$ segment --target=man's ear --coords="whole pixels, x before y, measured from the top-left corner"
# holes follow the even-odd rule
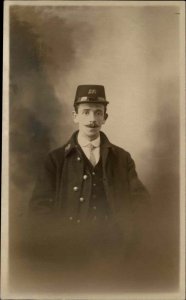
[[[106,114],[105,112],[105,122],[107,120],[108,116],[107,112]]]
[[[78,123],[78,116],[76,112],[74,111],[72,111],[72,114],[74,123]]]
[[[105,123],[108,117],[108,114],[106,112],[104,115],[104,120],[102,124],[106,124]]]

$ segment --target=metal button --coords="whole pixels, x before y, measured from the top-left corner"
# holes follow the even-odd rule
[[[84,198],[82,197],[80,197],[80,202],[83,202],[84,200]]]
[[[94,200],[96,197],[96,195],[94,194],[92,196]]]
[[[108,216],[106,214],[105,216],[105,220],[108,220]]]
[[[49,202],[53,202],[53,199],[51,198],[49,198]]]
[[[72,221],[73,219],[72,215],[71,217],[70,215],[69,220]]]
[[[81,161],[81,158],[79,157],[77,157],[77,161]]]
[[[83,179],[85,180],[89,177],[86,175],[87,174],[83,175]]]
[[[93,209],[96,210],[98,208],[95,206],[93,206]]]
[[[73,189],[74,191],[78,191],[78,187],[76,186],[74,186]]]
[[[97,217],[95,215],[93,219],[94,219],[95,222],[97,219]]]
[[[95,174],[95,172],[92,172],[93,177]]]
[[[78,218],[77,223],[80,223],[80,219],[79,220]]]
[[[96,183],[93,183],[94,188],[96,185]]]

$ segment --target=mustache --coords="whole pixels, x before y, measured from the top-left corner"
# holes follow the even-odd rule
[[[97,124],[93,123],[94,124],[90,124],[86,125],[86,127],[91,128],[98,128],[99,126]]]

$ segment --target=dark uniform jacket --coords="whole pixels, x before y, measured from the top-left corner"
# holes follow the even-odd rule
[[[144,249],[143,240],[149,241],[149,232],[145,238],[145,231],[148,230],[149,196],[144,186],[138,178],[133,160],[128,152],[110,143],[106,136],[101,131],[100,157],[100,161],[97,165],[99,168],[92,170],[87,167],[88,158],[87,160],[84,154],[77,142],[77,132],[75,132],[70,139],[64,146],[49,153],[34,190],[30,204],[31,218],[29,218],[28,243],[32,242],[32,253],[41,253],[44,257],[53,255],[53,258],[59,261],[63,260],[71,262],[73,257],[86,264],[86,255],[88,260],[94,255],[97,257],[97,252],[103,253],[103,257],[110,257],[110,253],[115,253],[116,261],[120,255],[123,260],[124,254],[128,258],[139,249]],[[107,213],[103,214],[103,219],[95,222],[89,219],[89,213],[92,199],[93,183],[95,180],[97,169],[102,178],[97,180],[99,191],[98,202],[107,201],[106,207],[109,208],[109,219],[104,219]]]
[[[77,133],[76,131],[70,139],[67,144],[49,153],[46,160],[33,194],[30,205],[32,211],[44,213],[47,212],[58,215],[65,220],[86,220],[89,208],[93,176],[90,171],[86,169],[82,153],[76,139]],[[121,222],[126,222],[135,211],[143,210],[144,204],[148,202],[148,193],[139,179],[135,168],[135,164],[129,153],[123,149],[110,143],[105,134],[101,132],[101,142],[100,149],[102,165],[102,182],[109,207],[112,219]]]

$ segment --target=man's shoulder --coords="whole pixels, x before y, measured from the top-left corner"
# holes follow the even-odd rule
[[[130,153],[125,149],[117,145],[113,144],[111,144],[113,152],[117,155],[126,158],[124,157],[128,158],[126,157],[130,156]]]
[[[114,151],[124,153],[122,154],[126,154],[129,152],[124,149],[124,148],[114,144],[111,142],[110,141],[107,136],[104,132],[100,132],[101,136],[102,145],[106,146],[111,147]]]
[[[63,159],[68,152],[71,151],[72,147],[73,149],[75,145],[75,138],[76,132],[73,133],[73,134],[63,145],[52,150],[48,153],[48,157],[50,157],[50,158],[55,160],[59,160]]]
[[[124,148],[119,146],[112,143],[111,142],[112,147],[115,151],[120,152],[124,154],[128,154],[129,152]]]
[[[101,136],[102,140],[104,143],[104,145],[109,146],[111,148],[113,153],[118,156],[123,157],[129,157],[130,155],[130,153],[124,148],[114,144],[110,142],[106,135],[102,132],[101,131]]]
[[[52,150],[48,153],[49,156],[54,157],[62,157],[60,156],[64,155],[65,151],[65,148],[66,144],[65,144],[61,146]]]

